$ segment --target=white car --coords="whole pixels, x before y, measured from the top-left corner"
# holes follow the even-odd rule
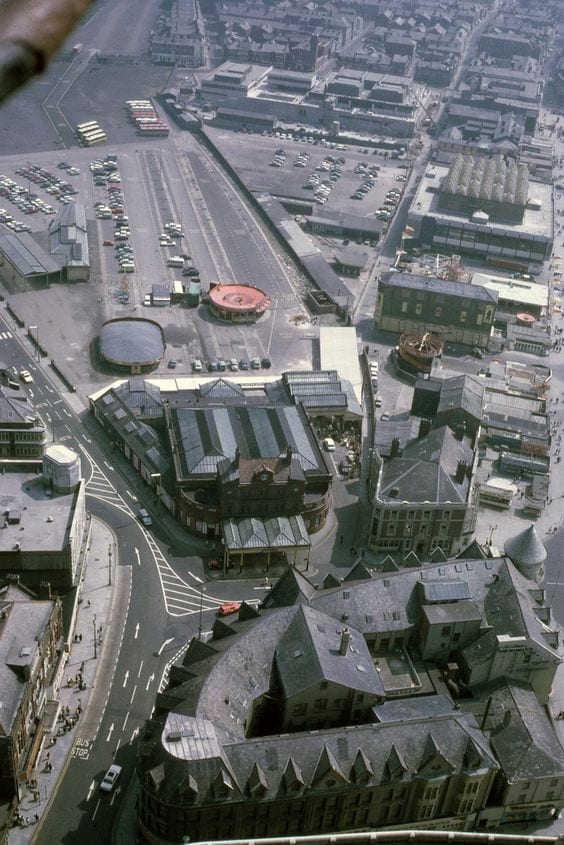
[[[111,792],[121,773],[122,767],[114,763],[108,770],[101,783],[100,784],[100,790],[107,792]]]
[[[30,372],[26,370],[22,370],[19,375],[20,379],[25,383],[27,384],[29,383],[33,383],[33,378]]]

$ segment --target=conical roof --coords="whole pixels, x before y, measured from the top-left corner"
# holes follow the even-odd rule
[[[540,566],[546,559],[547,555],[547,551],[539,537],[534,524],[514,537],[506,541],[505,546],[505,552],[517,566],[520,564],[528,567],[535,566]]]

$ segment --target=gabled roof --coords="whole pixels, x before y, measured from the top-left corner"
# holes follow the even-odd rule
[[[461,482],[456,481],[455,475],[459,461],[465,462],[468,468],[472,466],[473,454],[468,438],[458,439],[446,425],[438,429],[432,430],[425,436],[415,440],[406,446],[401,457],[391,458],[383,464],[380,476],[378,498],[387,503],[391,501],[405,501],[438,503],[443,502],[466,503],[471,482],[466,473]]]
[[[278,644],[275,660],[279,680],[287,699],[324,681],[328,681],[377,696],[384,696],[383,685],[375,668],[365,640],[359,632],[348,629],[349,642],[345,652],[341,653],[343,630],[334,618],[302,605],[298,610]]]

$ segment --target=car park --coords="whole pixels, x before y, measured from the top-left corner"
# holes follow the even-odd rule
[[[100,790],[107,792],[111,792],[113,789],[121,773],[122,769],[119,765],[113,764],[108,770],[100,784]]]
[[[141,523],[146,527],[150,527],[152,524],[152,519],[148,512],[145,508],[139,508],[137,516]]]

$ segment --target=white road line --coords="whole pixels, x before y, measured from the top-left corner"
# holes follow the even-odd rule
[[[124,731],[129,717],[129,711],[127,711],[122,727],[122,731]]]
[[[108,462],[104,460],[103,462],[106,467],[110,470],[113,471],[114,468]]]
[[[136,687],[134,687],[130,701],[130,703],[132,703],[135,696],[135,694],[137,689],[137,685],[134,686]]]
[[[94,820],[100,805],[100,799],[99,799],[96,805],[94,812],[92,816],[92,823]]]
[[[136,546],[134,549],[136,556],[138,565],[141,565],[140,553],[138,548]]]
[[[114,723],[112,722],[111,726],[110,726],[106,740],[107,742],[110,741],[112,733],[113,733],[114,729]]]
[[[155,680],[155,676],[153,672],[149,677],[146,685],[145,690],[148,691],[149,687],[154,680]]]
[[[159,649],[157,653],[158,656],[160,656],[167,645],[172,642],[174,638],[167,638],[163,643]]]
[[[143,667],[144,661],[145,660],[141,660],[139,668],[137,677],[139,678]]]
[[[89,788],[86,798],[87,802],[91,798],[96,788],[96,783],[93,779]]]
[[[123,685],[121,686],[125,687],[127,683],[129,676],[129,670],[126,670],[124,677]]]

